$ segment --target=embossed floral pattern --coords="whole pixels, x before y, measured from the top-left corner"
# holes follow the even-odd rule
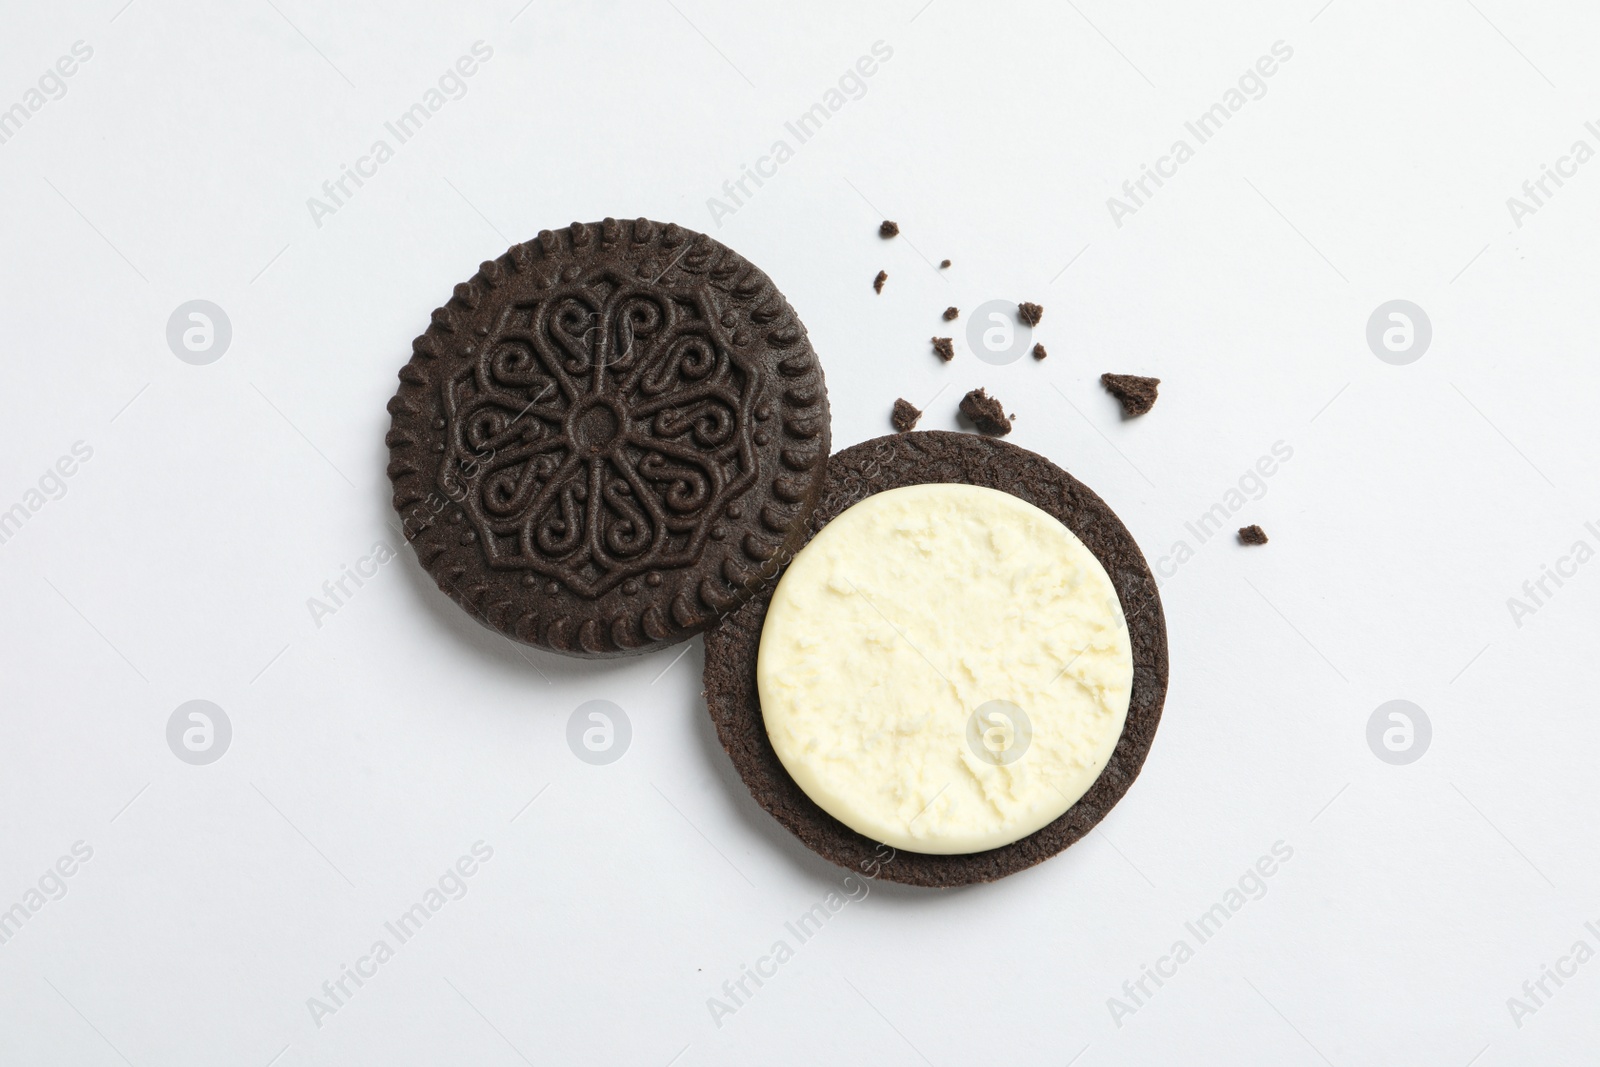
[[[729,504],[749,487],[757,473],[747,404],[757,390],[759,369],[740,357],[701,291],[665,291],[602,269],[596,277],[566,282],[504,308],[494,328],[471,347],[467,365],[441,385],[446,424],[439,485],[459,507],[492,567],[539,575],[591,599],[632,578],[688,564],[697,556]]]

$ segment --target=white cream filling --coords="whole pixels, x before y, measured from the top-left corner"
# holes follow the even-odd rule
[[[1014,842],[1055,820],[1084,794],[1102,771],[1123,730],[1132,684],[1131,645],[1116,592],[1100,561],[1057,519],[1010,494],[966,484],[909,486],[872,495],[835,518],[796,556],[776,589],[762,630],[757,683],[767,732],[784,766],[809,797],[849,828],[896,848],[931,854],[974,853]]]

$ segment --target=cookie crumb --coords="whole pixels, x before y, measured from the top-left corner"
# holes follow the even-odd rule
[[[876,276],[873,283],[873,287],[876,293],[880,293],[888,276],[886,271],[880,270]]]
[[[1018,313],[1019,319],[1030,327],[1037,326],[1041,320],[1044,308],[1037,304],[1025,302],[1018,304]]]
[[[947,321],[955,320],[959,315],[959,311],[956,307],[952,306],[946,309],[943,314],[943,318]]]
[[[1140,376],[1106,373],[1101,376],[1102,385],[1121,403],[1125,417],[1130,418],[1145,414],[1151,409],[1156,401],[1160,379]]]
[[[1012,430],[1012,416],[1007,416],[1000,401],[987,395],[983,387],[968,392],[959,403],[959,411],[970,419],[980,433],[991,436],[1004,436]]]
[[[1040,343],[1035,343],[1032,348],[1031,353],[1035,360],[1044,360],[1047,356],[1047,352],[1044,346]]]
[[[1263,545],[1268,543],[1268,537],[1260,525],[1250,525],[1239,529],[1238,534],[1239,542],[1244,545]]]
[[[931,337],[933,350],[943,361],[948,362],[954,359],[953,338],[947,338]]]
[[[908,432],[914,428],[921,416],[922,412],[901,397],[894,402],[891,418],[891,423],[896,431],[902,433]]]
[[[945,259],[941,261],[940,266],[941,269],[947,269],[952,265],[952,261],[949,259]]]
[[[899,234],[899,225],[895,222],[886,220],[881,223],[879,230],[880,237],[887,239],[895,237]]]

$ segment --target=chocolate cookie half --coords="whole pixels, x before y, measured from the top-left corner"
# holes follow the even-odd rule
[[[1105,767],[1087,791],[1059,817],[1026,837],[984,852],[938,855],[900,850],[886,861],[886,846],[845,826],[815,803],[790,776],[769,738],[759,700],[757,669],[763,626],[775,586],[768,586],[706,635],[705,697],[720,739],[755,799],[804,843],[829,861],[854,870],[876,869],[883,878],[909,884],[940,888],[993,880],[1043,861],[1084,836],[1120,800],[1138,773],[1151,746],[1164,703],[1168,670],[1167,636],[1156,583],[1139,548],[1121,521],[1094,492],[1042,456],[1000,441],[956,432],[924,431],[882,437],[845,449],[830,459],[823,495],[808,524],[811,535],[865,497],[891,489],[931,483],[959,483],[1007,492],[1061,521],[1094,555],[1110,578],[1126,622],[1134,666],[1125,723]]]
[[[475,618],[514,639],[564,654],[592,657],[642,653],[682,640],[739,606],[798,544],[821,488],[831,437],[824,379],[803,325],[767,275],[712,238],[673,224],[609,219],[542,233],[482,266],[434,315],[399,375],[402,384],[390,402],[389,475],[404,533],[437,585]]]

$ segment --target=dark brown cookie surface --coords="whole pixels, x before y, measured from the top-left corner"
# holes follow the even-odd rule
[[[542,234],[487,263],[432,315],[390,403],[390,476],[405,535],[438,585],[479,621],[519,641],[570,655],[605,656],[644,652],[684,639],[737,606],[756,585],[762,563],[797,544],[820,490],[831,437],[823,376],[802,324],[766,275],[724,245],[677,225],[608,219]]]
[[[705,697],[721,741],[756,801],[811,849],[840,866],[863,871],[874,865],[885,879],[914,885],[944,887],[991,881],[1041,862],[1086,835],[1126,793],[1150,749],[1163,707],[1168,673],[1167,636],[1156,584],[1140,550],[1120,520],[1095,493],[1044,457],[1004,442],[961,433],[922,431],[877,438],[841,451],[830,459],[823,496],[808,525],[811,535],[843,511],[871,494],[908,485],[948,482],[976,485],[1008,492],[1044,510],[1068,526],[1101,561],[1119,595],[1131,637],[1134,666],[1133,687],[1124,731],[1104,771],[1082,798],[1054,822],[1015,843],[982,853],[943,856],[898,851],[885,860],[885,847],[849,829],[817,806],[790,777],[770,744],[761,712],[755,676],[760,637],[774,582],[706,635]]]

